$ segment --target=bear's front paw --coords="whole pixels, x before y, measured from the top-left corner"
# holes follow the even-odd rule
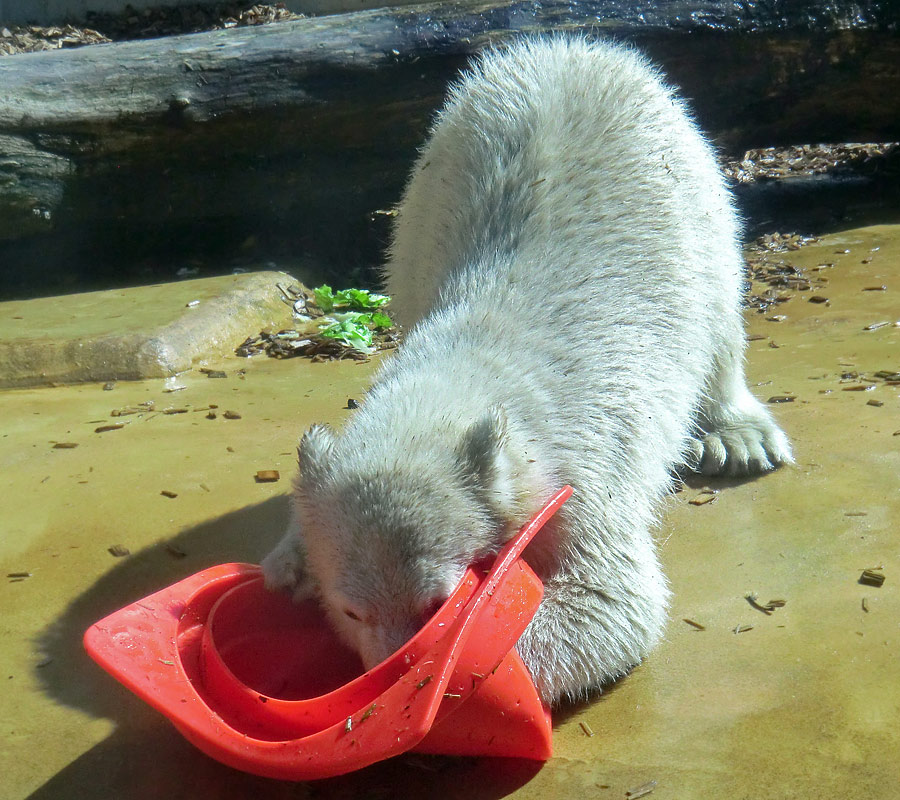
[[[790,444],[786,436],[770,417],[746,419],[718,427],[706,433],[694,442],[694,460],[698,472],[708,476],[725,475],[736,476],[761,473],[793,461]]]
[[[269,591],[288,591],[296,594],[303,585],[304,579],[303,559],[299,544],[299,536],[295,535],[283,538],[279,543],[261,562],[265,586]]]

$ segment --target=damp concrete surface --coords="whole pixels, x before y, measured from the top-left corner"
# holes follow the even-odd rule
[[[656,536],[675,595],[665,639],[644,663],[592,702],[556,712],[553,759],[542,765],[526,761],[405,755],[343,777],[307,784],[262,779],[219,765],[186,742],[168,722],[92,664],[80,645],[85,628],[108,613],[207,566],[230,561],[257,561],[277,541],[285,524],[296,437],[314,420],[341,425],[352,413],[346,400],[362,398],[379,359],[366,363],[224,358],[209,365],[227,374],[215,379],[195,371],[179,376],[180,391],[162,379],[118,383],[108,391],[100,383],[0,391],[0,481],[3,499],[3,534],[0,538],[0,739],[0,796],[18,800],[228,798],[629,798],[892,798],[900,796],[900,541],[896,530],[900,513],[900,386],[883,376],[900,370],[900,225],[838,231],[781,258],[824,280],[760,314],[748,310],[748,373],[759,398],[793,398],[770,406],[794,443],[796,464],[758,478],[737,481],[690,478],[665,508]],[[785,602],[767,613],[752,606],[746,595]],[[881,588],[858,583],[864,568],[885,576]],[[260,470],[279,470],[280,481],[258,484],[253,476]],[[116,418],[111,412],[128,406],[143,410]],[[130,554],[116,557],[108,549],[118,545]]]

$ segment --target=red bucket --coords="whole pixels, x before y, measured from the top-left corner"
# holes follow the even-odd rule
[[[205,570],[114,613],[89,628],[83,640],[90,655],[113,676],[172,720],[184,736],[207,754],[238,769],[274,778],[304,780],[341,774],[406,751],[467,755],[513,756],[544,760],[551,755],[550,716],[514,646],[536,611],[544,592],[540,581],[520,556],[526,544],[572,493],[566,486],[505,546],[487,575],[470,569],[442,608],[405,646],[365,674],[357,656],[337,639],[314,600],[295,605],[288,596],[265,591],[258,566],[227,564]]]

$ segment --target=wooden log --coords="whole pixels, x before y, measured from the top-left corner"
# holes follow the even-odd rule
[[[314,260],[354,265],[376,258],[382,230],[368,221],[372,211],[397,201],[409,164],[449,81],[470,53],[488,42],[521,32],[579,30],[633,41],[657,60],[693,106],[701,124],[727,150],[786,143],[900,139],[900,39],[896,36],[900,7],[875,0],[814,0],[750,5],[722,0],[674,0],[649,4],[633,0],[549,0],[545,2],[444,3],[374,10],[255,27],[0,58],[0,263],[65,260],[69,271],[115,269],[121,261],[213,250],[232,252],[249,241],[278,240]]]
[[[636,39],[648,45],[656,40],[689,42],[689,48],[663,47],[665,66],[678,84],[681,69],[693,76],[699,66],[714,60],[719,68],[704,74],[703,86],[718,85],[717,99],[756,83],[769,98],[801,87],[813,91],[824,67],[840,65],[847,85],[860,79],[897,80],[897,68],[881,64],[857,75],[874,42],[893,36],[900,21],[900,8],[873,0],[814,0],[747,5],[726,0],[680,0],[650,4],[628,0],[586,0],[577,4],[561,0],[492,3],[442,3],[379,9],[259,26],[37,54],[0,61],[0,130],[93,127],[105,123],[120,123],[123,117],[198,121],[237,111],[258,111],[287,106],[314,106],[342,99],[342,79],[359,70],[369,71],[422,59],[457,57],[442,74],[452,73],[457,60],[490,41],[513,33],[581,29],[597,34]],[[726,48],[715,47],[711,59],[705,47],[716,42],[746,43],[721,64]],[[733,69],[743,61],[755,65],[752,83]],[[760,63],[774,58],[775,62],[760,76]],[[688,83],[688,93],[700,86],[696,78]],[[727,106],[737,107],[741,99],[731,96]],[[752,95],[743,101],[755,106],[760,98]]]

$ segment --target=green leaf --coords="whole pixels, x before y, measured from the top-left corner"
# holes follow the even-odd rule
[[[385,304],[390,300],[389,296],[372,293],[367,290],[350,288],[337,292],[334,296],[334,307],[344,307],[356,310],[367,310],[379,308]]]
[[[390,328],[393,324],[392,320],[386,313],[380,312],[376,312],[370,315],[371,319],[371,324],[377,329]]]
[[[324,284],[313,290],[316,305],[324,312],[328,313],[333,310],[335,303],[335,296],[330,285]]]
[[[356,311],[371,311],[380,308],[389,302],[391,298],[389,296],[370,292],[370,290],[351,288],[334,292],[331,286],[324,284],[313,290],[316,305],[327,314],[336,309],[346,309]],[[380,321],[377,327],[386,327]]]
[[[335,322],[320,330],[320,335],[327,338],[338,340],[363,352],[371,352],[373,348],[373,335],[364,319],[356,318],[346,318]],[[370,315],[361,314],[357,316],[364,318]]]

